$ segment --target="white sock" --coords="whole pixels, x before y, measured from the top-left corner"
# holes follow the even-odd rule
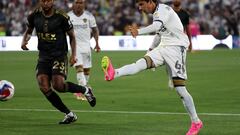
[[[177,94],[178,93],[181,97],[181,99],[184,105],[184,106],[188,113],[190,117],[192,122],[198,122],[201,120],[198,117],[192,97],[187,90],[185,86],[179,86],[181,87],[176,87]]]
[[[79,85],[85,86],[87,84],[86,81],[85,77],[83,72],[78,72],[77,75],[77,80]]]
[[[83,75],[85,76],[86,84],[88,84],[90,76],[91,75]]]
[[[146,60],[142,58],[140,59],[135,63],[134,63],[127,65],[124,66],[115,70],[115,75],[114,77],[116,78],[121,76],[132,75],[137,73],[141,71],[146,69],[147,67]]]

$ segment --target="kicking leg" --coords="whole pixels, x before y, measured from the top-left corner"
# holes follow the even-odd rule
[[[114,69],[110,60],[106,55],[102,60],[102,67],[105,74],[105,80],[110,81],[114,79],[115,78],[123,76],[132,75],[133,75],[143,70],[154,67],[154,65],[150,57],[149,56],[145,56],[145,57],[140,59],[134,63],[127,65],[124,66],[120,68],[116,69]]]
[[[134,63],[127,65],[124,66],[115,70],[115,76],[114,76],[115,78],[123,76],[132,75],[133,75],[141,71],[146,69],[147,68],[147,64],[145,59],[143,58],[140,59]]]

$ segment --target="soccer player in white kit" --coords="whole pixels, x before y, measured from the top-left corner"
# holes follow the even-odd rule
[[[74,0],[72,8],[73,10],[68,13],[68,14],[73,25],[76,37],[77,48],[76,51],[77,61],[74,66],[75,66],[77,74],[76,73],[78,84],[85,86],[87,85],[89,80],[90,74],[90,69],[92,66],[91,50],[90,41],[91,37],[93,36],[95,40],[96,45],[94,49],[96,52],[100,52],[100,49],[98,41],[99,33],[95,18],[89,11],[85,10],[85,0]],[[81,93],[76,93],[73,95],[76,95],[77,99],[83,100],[87,100],[86,99]]]
[[[133,37],[136,37],[137,35],[151,33],[156,31],[156,34],[152,45],[146,55],[142,58],[132,64],[126,65],[115,70],[113,66],[109,57],[104,56],[102,60],[102,68],[104,72],[105,76],[105,80],[110,81],[118,77],[135,74],[143,70],[154,68],[159,66],[166,65],[169,75],[172,79],[174,87],[181,99],[185,108],[189,115],[191,119],[192,124],[186,135],[197,135],[204,124],[202,122],[199,118],[196,111],[192,96],[190,95],[185,86],[185,82],[187,78],[186,69],[186,51],[189,45],[189,41],[187,36],[184,32],[182,23],[181,23],[180,19],[173,9],[167,5],[158,3],[157,0],[136,0],[137,4],[139,10],[148,13],[153,14],[153,23],[146,27],[138,29],[137,26],[130,26],[129,29]]]

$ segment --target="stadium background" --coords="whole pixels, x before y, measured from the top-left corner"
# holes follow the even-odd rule
[[[79,102],[74,98],[72,94],[59,94],[68,106],[78,114],[79,120],[75,123],[69,126],[60,126],[56,123],[62,119],[63,115],[55,110],[44,98],[38,89],[35,78],[35,67],[37,56],[37,52],[10,51],[0,52],[0,79],[5,79],[13,82],[16,88],[16,92],[13,99],[6,102],[0,102],[0,135],[70,135],[74,134],[95,135],[183,135],[187,130],[190,123],[187,115],[178,96],[174,90],[170,90],[167,86],[167,78],[164,67],[160,68],[155,71],[146,71],[138,74],[138,75],[121,78],[110,83],[105,81],[100,66],[101,57],[105,55],[111,56],[116,67],[133,62],[144,55],[145,51],[126,52],[110,51],[105,51],[98,54],[93,53],[93,64],[92,75],[90,79],[90,83],[97,97],[98,102],[96,108],[90,108],[87,102]],[[240,131],[240,116],[239,99],[240,91],[239,78],[240,56],[239,49],[227,50],[198,51],[193,53],[188,53],[188,75],[189,79],[187,83],[188,88],[194,99],[199,115],[204,122],[204,128],[199,135],[239,135]],[[194,20],[200,34],[209,34],[220,35],[229,34],[238,36],[239,30],[239,0],[183,0],[183,6],[190,12],[192,20]],[[119,35],[124,34],[124,27],[128,24],[134,22],[144,25],[148,24],[151,20],[146,16],[142,17],[135,9],[134,4],[132,0],[89,0],[88,8],[97,18],[97,22],[100,27],[101,35]],[[25,27],[24,21],[29,11],[35,8],[37,0],[0,0],[0,10],[1,34],[9,36],[21,36]],[[57,6],[69,11],[69,6],[68,1],[59,0],[55,0]],[[69,68],[69,75],[68,80],[72,81],[76,81],[74,68]],[[230,25],[222,14],[232,13],[227,16],[235,18],[230,20],[236,22]]]
[[[190,13],[191,17],[190,27],[193,35],[194,36],[198,34],[211,34],[222,37],[229,34],[236,36],[240,35],[239,34],[240,28],[240,0],[182,0],[182,7]],[[126,34],[126,26],[133,23],[136,23],[142,26],[149,24],[152,21],[146,16],[141,16],[139,12],[136,10],[134,0],[87,0],[87,9],[95,15],[97,23],[100,27],[100,35],[121,35]],[[24,23],[29,12],[35,8],[37,4],[37,0],[0,0],[0,27],[1,35],[13,36],[17,36],[22,35],[26,27]],[[60,8],[64,9],[66,11],[70,10],[72,0],[55,0],[55,5]],[[172,0],[162,0],[162,2],[168,2]]]

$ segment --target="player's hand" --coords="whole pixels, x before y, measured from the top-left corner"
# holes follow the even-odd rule
[[[27,47],[28,42],[27,44],[27,42],[23,42],[21,46],[22,50],[29,50]]]
[[[71,68],[77,61],[77,60],[75,56],[71,55],[69,60]]]
[[[99,45],[96,45],[94,48],[94,51],[98,53],[102,50],[100,48]]]
[[[188,48],[188,52],[192,52],[192,43],[191,41]]]
[[[137,25],[131,25],[133,26],[129,26],[128,28],[131,34],[135,39],[138,34],[138,29]]]

